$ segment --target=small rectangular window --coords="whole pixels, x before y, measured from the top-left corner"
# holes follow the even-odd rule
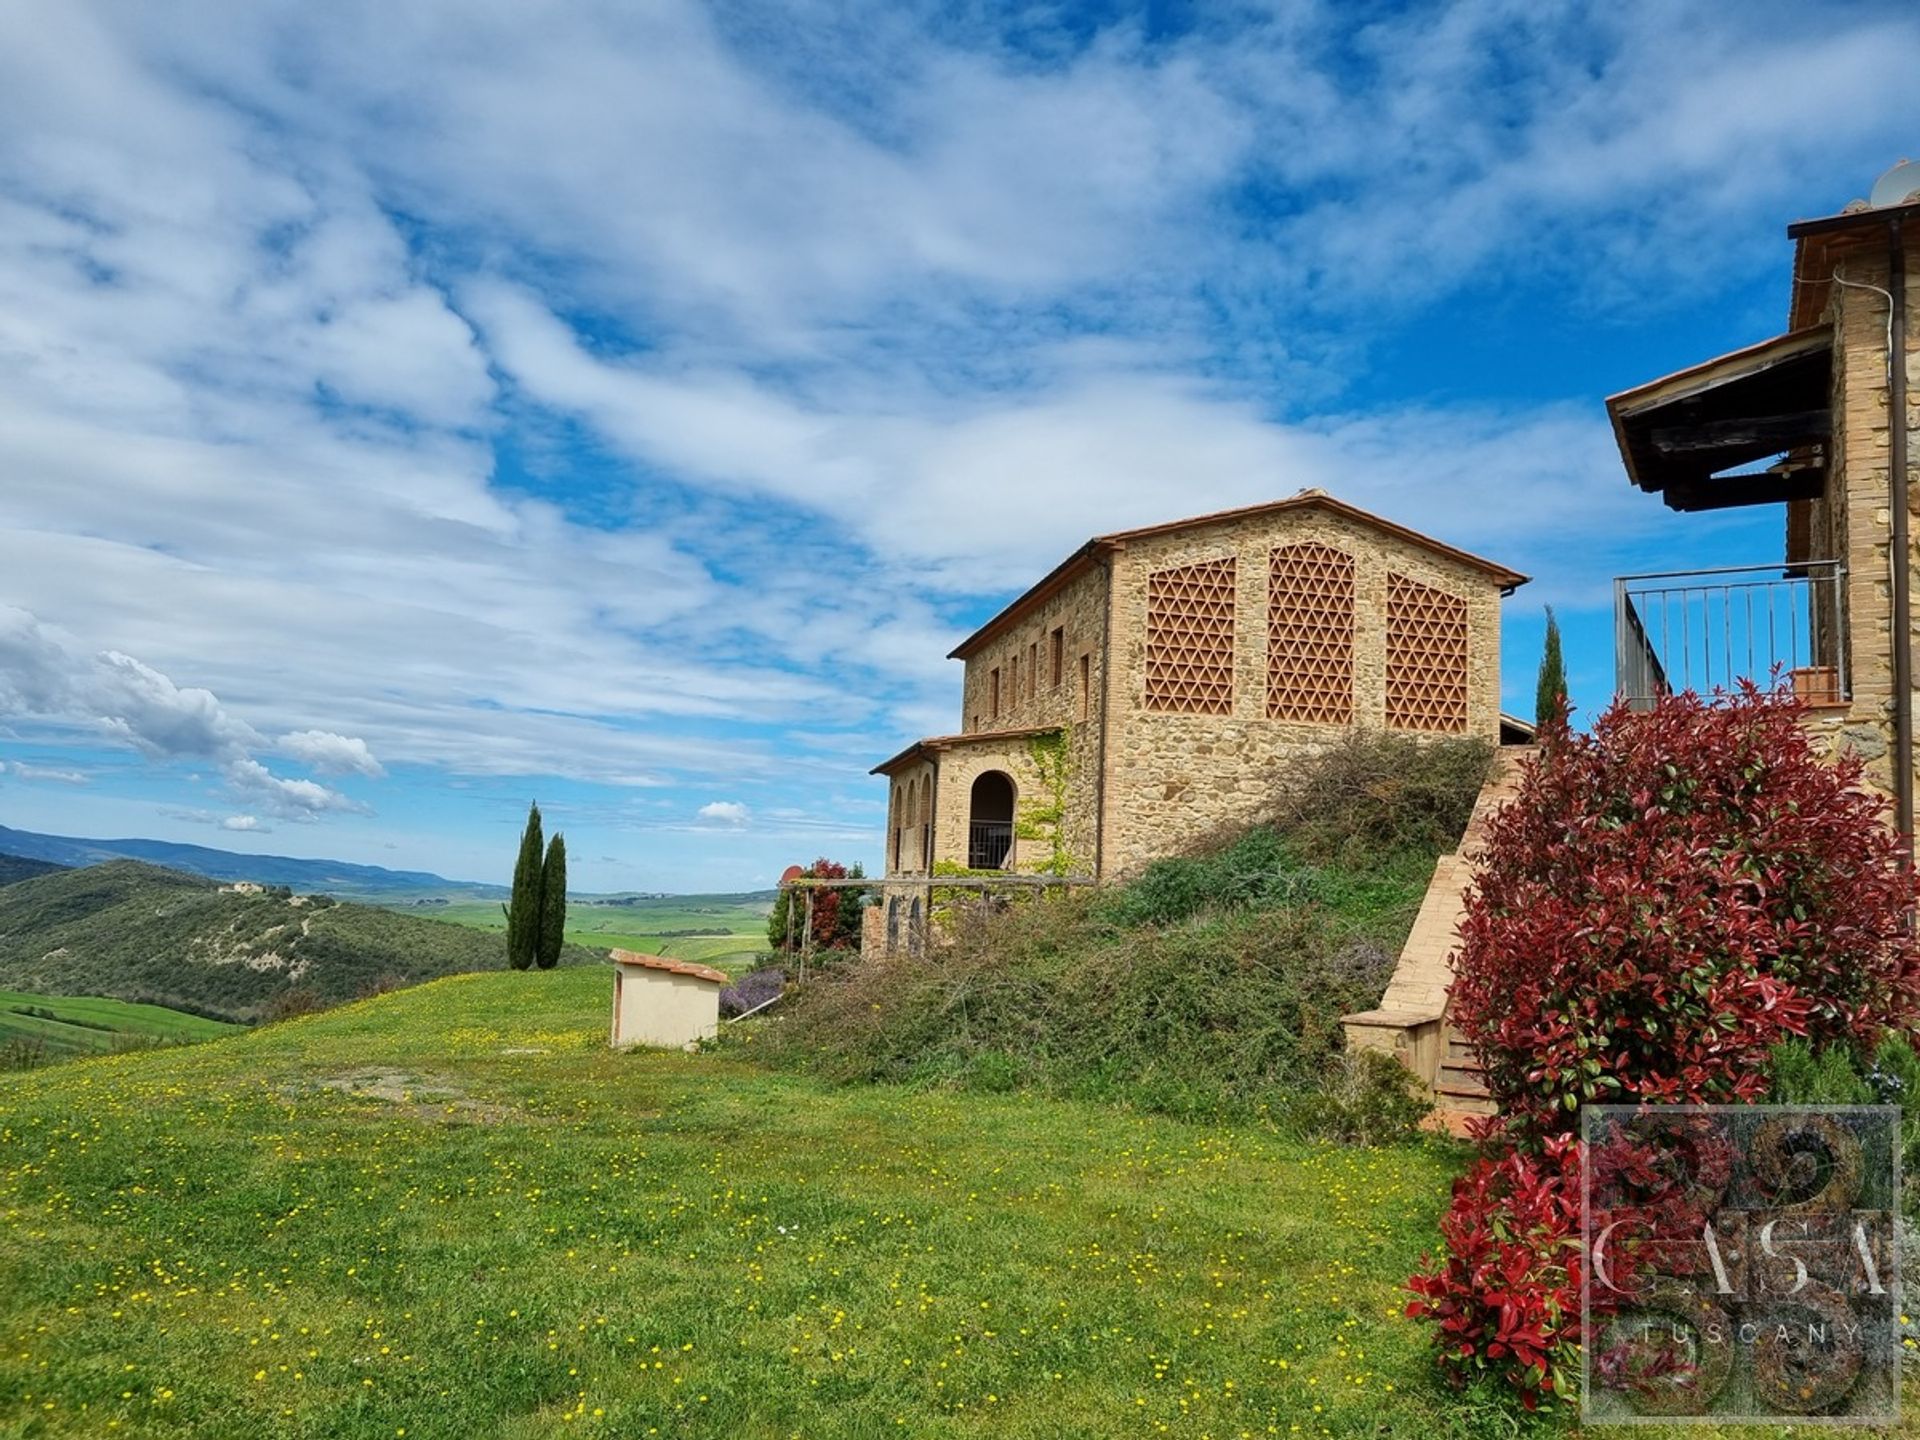
[[[1084,721],[1088,718],[1090,702],[1090,655],[1084,652],[1079,658],[1079,669],[1077,703],[1077,718]]]
[[[1037,642],[1031,642],[1028,648],[1028,683],[1031,694],[1036,697],[1040,690],[1039,646]]]
[[[990,674],[990,685],[989,708],[990,718],[997,720],[1000,714],[1001,704],[1001,671],[996,667]]]
[[[1051,631],[1049,641],[1049,666],[1051,687],[1057,689],[1063,681],[1064,639],[1064,628],[1056,627]]]
[[[1017,650],[1010,660],[1009,672],[1010,676],[1009,682],[1010,706],[1017,709],[1021,702],[1021,689],[1020,658]]]

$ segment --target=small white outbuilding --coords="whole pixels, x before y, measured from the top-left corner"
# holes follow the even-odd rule
[[[615,949],[609,954],[615,968],[611,1044],[617,1048],[635,1045],[684,1048],[717,1033],[720,992],[730,981],[722,971],[685,961]]]

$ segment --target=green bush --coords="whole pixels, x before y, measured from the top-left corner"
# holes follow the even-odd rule
[[[1415,1090],[1409,1071],[1395,1058],[1377,1051],[1356,1051],[1335,1056],[1317,1088],[1296,1100],[1292,1109],[1300,1129],[1317,1137],[1348,1143],[1371,1145],[1412,1137],[1434,1106]]]
[[[1794,1038],[1774,1046],[1770,1053],[1768,1101],[1778,1104],[1817,1105],[1901,1105],[1901,1137],[1902,1209],[1911,1220],[1920,1221],[1920,1060],[1908,1038],[1898,1033],[1888,1033],[1869,1056],[1842,1044],[1815,1049],[1804,1039]]]
[[[1795,1038],[1776,1045],[1771,1052],[1771,1090],[1768,1098],[1774,1103],[1805,1105],[1866,1105],[1878,1102],[1850,1048],[1832,1045],[1816,1051],[1805,1039]]]
[[[1302,864],[1339,867],[1351,871],[1379,871],[1411,857],[1428,860],[1456,846],[1492,768],[1496,747],[1478,738],[1419,740],[1385,731],[1357,730],[1306,763],[1293,768],[1277,789],[1272,825]]]

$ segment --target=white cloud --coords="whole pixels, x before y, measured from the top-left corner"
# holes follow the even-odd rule
[[[257,816],[236,814],[226,817],[220,822],[223,829],[240,832],[267,832],[270,827],[265,827]]]
[[[364,810],[364,806],[312,780],[277,777],[247,752],[262,742],[254,729],[230,714],[210,690],[182,687],[152,667],[117,650],[86,655],[67,636],[15,607],[0,606],[0,714],[30,718],[111,737],[158,761],[197,756],[217,760],[231,789],[258,796],[278,814],[311,819],[324,812]]]
[[[701,806],[697,813],[701,818],[731,825],[743,825],[749,817],[749,808],[743,803],[732,801],[714,801]]]
[[[0,770],[13,775],[20,780],[80,786],[90,784],[90,777],[82,771],[41,766],[19,761],[0,762]]]
[[[321,773],[334,774],[354,773],[371,778],[380,778],[385,772],[364,740],[319,730],[308,730],[282,735],[274,746],[277,751],[298,760]]]

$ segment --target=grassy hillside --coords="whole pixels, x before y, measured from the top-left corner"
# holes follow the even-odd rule
[[[567,939],[588,948],[621,948],[697,961],[736,973],[751,969],[767,952],[766,923],[772,900],[771,891],[736,894],[675,896],[598,897],[569,904]],[[504,930],[504,918],[498,903],[455,900],[427,911],[439,919],[486,929]]]
[[[212,881],[131,861],[118,861],[29,879],[0,889],[0,986],[49,994],[94,995],[163,1005],[229,1021],[256,1021],[294,990],[324,1005],[345,1001],[377,985],[408,984],[450,973],[501,967],[505,958],[499,939],[474,930],[376,908],[302,896],[224,891]],[[566,958],[575,963],[595,958],[576,949]]]
[[[773,1012],[758,1048],[762,1059],[832,1079],[952,1086],[982,1091],[1037,1090],[1068,1098],[1108,1100],[1192,1118],[1280,1117],[1303,1128],[1373,1136],[1418,1119],[1399,1072],[1344,1059],[1340,1016],[1377,1005],[1440,855],[1457,845],[1494,756],[1481,740],[1422,741],[1364,731],[1276,778],[1270,821],[1215,838],[1192,854],[1157,860],[1127,885],[987,905],[946,899],[945,940],[918,957],[861,960],[831,968]]]
[[[1515,1420],[1440,1388],[1398,1285],[1433,1239],[1458,1152],[1432,1143],[1363,1151],[1295,1143],[1255,1127],[1199,1126],[1048,1098],[829,1087],[722,1056],[607,1051],[605,972],[467,975],[204,1046],[96,1060],[0,1081],[0,1433],[45,1437],[327,1437],[345,1440],[664,1436],[707,1437],[1510,1436]]]
[[[69,997],[0,990],[0,1068],[11,1068],[153,1045],[191,1043],[234,1032],[237,1026],[161,1007],[95,997]]]
[[[64,867],[48,861],[10,854],[0,853],[0,887],[19,881],[57,872]]]

